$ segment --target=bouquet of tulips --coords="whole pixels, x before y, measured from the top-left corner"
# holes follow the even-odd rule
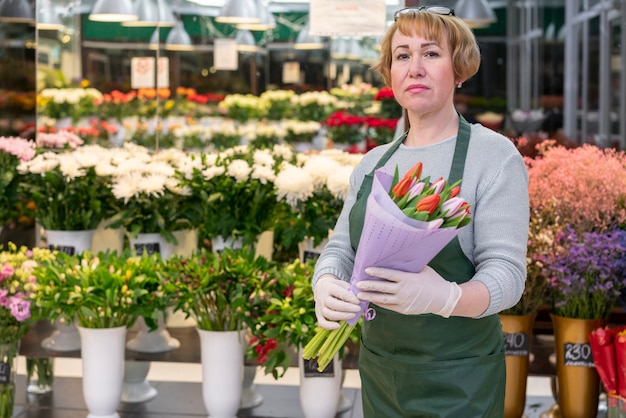
[[[446,179],[440,178],[432,182],[429,177],[421,178],[423,164],[419,162],[400,179],[397,166],[392,176],[384,166],[375,172],[371,193],[368,198],[363,228],[355,259],[351,282],[351,290],[356,294],[356,282],[375,279],[364,273],[367,267],[383,267],[418,273],[458,234],[460,228],[471,222],[469,204],[459,196],[460,188],[460,180],[451,184]],[[323,371],[338,351],[342,348],[361,315],[365,314],[366,321],[375,319],[375,310],[368,307],[368,302],[361,302],[361,313],[350,321],[342,321],[338,330],[328,330],[319,328],[314,336],[305,347],[303,353],[304,359],[317,359],[318,371]]]

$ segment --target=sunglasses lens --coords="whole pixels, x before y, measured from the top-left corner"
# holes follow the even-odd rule
[[[411,7],[398,10],[394,14],[394,21],[397,21],[399,15],[416,11],[420,11],[423,10],[427,12],[442,15],[450,15],[454,16],[454,10],[450,8],[443,6],[421,6],[419,7]]]

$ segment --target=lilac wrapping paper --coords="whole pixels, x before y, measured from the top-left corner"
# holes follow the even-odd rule
[[[394,174],[388,172],[384,167],[375,171],[371,192],[366,205],[365,218],[362,233],[355,257],[350,289],[355,294],[359,293],[355,283],[365,280],[382,280],[368,275],[363,271],[369,267],[380,267],[412,272],[419,272],[460,232],[459,228],[428,229],[428,223],[416,220],[405,215],[393,201],[389,194]],[[361,301],[361,312],[353,320],[345,321],[350,325],[355,325],[361,315],[368,310],[368,301]],[[373,319],[373,315],[368,314],[365,319]]]

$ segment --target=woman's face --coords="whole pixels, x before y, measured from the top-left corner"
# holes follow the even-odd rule
[[[433,41],[416,36],[407,36],[396,30],[391,42],[392,58],[390,71],[391,83],[395,98],[407,110],[422,114],[435,113],[440,110],[452,105],[455,86],[454,74],[451,54],[446,36],[442,37],[444,44],[438,44]]]

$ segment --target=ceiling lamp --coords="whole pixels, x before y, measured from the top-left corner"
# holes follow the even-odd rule
[[[149,43],[149,49],[154,50],[158,49],[161,41],[160,38],[160,28],[157,27],[151,36]]]
[[[320,36],[314,36],[310,34],[309,25],[308,19],[303,29],[299,33],[294,44],[294,49],[303,50],[324,49],[324,42]]]
[[[338,60],[347,59],[348,49],[348,40],[342,36],[338,38],[334,38],[331,43],[331,58]]]
[[[97,0],[92,9],[89,15],[89,19],[93,21],[110,22],[125,22],[139,19],[134,10],[131,0]]]
[[[32,5],[30,4],[28,0],[2,0],[0,3],[0,21],[7,22],[24,23],[28,23],[32,24],[35,23],[34,13]]]
[[[133,21],[123,22],[123,26],[141,27],[162,26],[174,26],[176,23],[176,19],[170,7],[165,0],[137,0],[134,7],[134,11],[138,17],[138,19]]]
[[[270,12],[269,8],[265,6],[261,0],[255,0],[255,2],[260,20],[259,22],[255,23],[243,23],[237,24],[237,29],[242,29],[254,31],[264,31],[276,28],[276,21],[273,14]]]
[[[361,59],[362,55],[362,48],[358,39],[356,38],[351,38],[348,40],[346,58],[350,60],[355,60],[357,61]]]
[[[259,49],[256,45],[255,39],[253,35],[250,31],[246,30],[238,30],[235,40],[237,45],[237,50],[240,52],[255,52]]]
[[[191,38],[185,29],[182,20],[178,20],[174,26],[170,31],[167,37],[165,45],[165,49],[169,50],[182,51],[189,51],[194,49],[194,47]]]
[[[261,19],[258,13],[256,0],[227,0],[223,7],[221,9],[218,16],[214,19],[218,22],[234,24],[255,23],[259,23]]]
[[[44,30],[63,30],[65,27],[62,22],[59,14],[56,9],[56,7],[51,4],[49,0],[40,0],[39,7],[38,6],[39,12],[36,24],[37,29]]]
[[[462,19],[472,28],[483,28],[488,26],[492,23],[496,22],[497,19],[495,13],[486,0],[459,0],[456,4],[454,8],[456,16],[460,17]]]

